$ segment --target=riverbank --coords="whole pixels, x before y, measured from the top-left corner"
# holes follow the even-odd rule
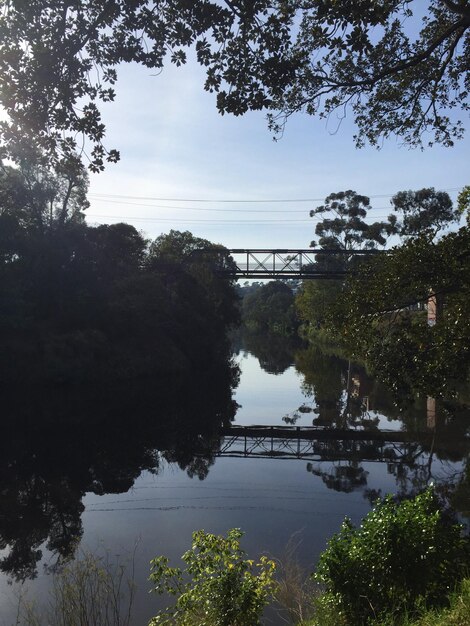
[[[470,589],[469,570],[470,538],[446,502],[436,495],[434,488],[430,487],[413,498],[397,501],[396,497],[389,496],[379,501],[357,527],[346,518],[339,532],[332,537],[319,560],[314,579],[323,585],[324,592],[312,601],[313,617],[308,621],[304,621],[302,626],[417,626],[465,625],[470,623]]]
[[[346,518],[339,532],[331,537],[313,575],[306,575],[295,559],[295,545],[287,546],[284,560],[262,557],[252,560],[239,543],[244,533],[236,527],[221,536],[201,530],[193,532],[191,548],[180,557],[183,568],[177,567],[165,556],[159,556],[150,562],[151,597],[164,594],[164,604],[149,621],[149,626],[259,626],[265,623],[264,608],[270,605],[283,622],[304,626],[470,626],[470,579],[468,575],[470,540],[454,516],[431,487],[415,497],[399,501],[390,495],[379,501],[359,525],[355,526]],[[116,617],[111,623],[127,626],[135,622],[134,603],[136,588],[134,577],[135,550],[129,561],[115,561],[99,553],[84,553],[54,572],[54,581],[47,605],[30,601],[22,592],[18,600],[17,623],[26,626],[44,623],[61,624],[63,615],[75,615],[81,622],[101,626],[107,624],[110,612]],[[318,593],[317,583],[323,584],[323,591]]]
[[[393,613],[379,620],[373,620],[369,622],[369,626],[470,626],[470,578],[465,578],[454,593],[449,595],[449,607],[438,610],[425,610],[419,618],[415,619],[409,619],[405,616],[401,621],[396,621],[396,615]],[[300,622],[297,626],[353,626],[344,620],[344,616],[337,611],[331,610],[330,612],[325,611],[310,620]]]

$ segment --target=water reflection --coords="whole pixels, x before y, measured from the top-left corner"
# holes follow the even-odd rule
[[[219,456],[230,456],[229,439],[235,444],[236,431],[232,427],[237,408],[232,394],[238,382],[238,369],[228,361],[204,372],[194,372],[191,376],[138,382],[115,388],[3,389],[3,436],[0,442],[0,571],[19,580],[35,577],[44,549],[53,552],[56,564],[72,556],[83,533],[83,496],[87,494],[127,493],[144,470],[157,475],[166,462],[174,464],[196,479],[204,479]],[[249,526],[254,502],[244,503],[247,487],[240,477],[246,474],[245,459],[268,459],[270,490],[282,498],[282,476],[293,476],[292,470],[285,470],[287,459],[297,459],[303,480],[296,475],[291,482],[323,485],[336,498],[354,492],[371,502],[383,491],[393,490],[401,496],[414,492],[433,480],[458,511],[470,517],[469,410],[452,402],[438,403],[428,398],[418,398],[405,410],[385,387],[369,376],[364,369],[318,347],[251,336],[245,344],[239,343],[238,351],[253,353],[284,394],[282,370],[295,367],[297,374],[288,380],[302,385],[289,412],[279,408],[279,396],[274,397],[275,431],[243,433],[243,446],[235,461],[220,459],[229,469],[223,479],[237,482],[237,505],[245,517],[239,525]],[[254,373],[251,387],[267,416],[267,401],[273,390],[259,387]],[[210,509],[211,523],[226,510],[233,526],[234,508],[225,502]],[[289,501],[279,527],[284,528],[296,513]],[[320,496],[312,498],[309,491],[303,498],[316,510]],[[250,480],[266,466],[261,464],[250,465]],[[181,520],[193,530],[198,522],[192,518]],[[267,521],[261,509],[257,523],[266,527]],[[267,496],[265,490],[254,499]],[[180,532],[171,524],[171,533]]]
[[[295,354],[303,344],[302,340],[296,335],[284,336],[279,334],[250,332],[249,330],[243,329],[233,335],[233,347],[235,355],[245,351],[256,356],[262,369],[268,373],[277,375],[285,372],[294,362]]]
[[[328,437],[296,446],[288,432],[282,442],[277,442],[277,451],[266,449],[268,456],[282,457],[281,450],[293,449],[292,455],[298,458],[308,458],[307,471],[320,478],[327,488],[345,493],[360,490],[370,502],[382,494],[382,490],[368,487],[372,463],[380,463],[395,481],[397,496],[402,497],[412,494],[433,482],[461,513],[468,516],[470,497],[470,409],[454,400],[437,402],[433,397],[401,398],[367,373],[363,367],[322,346],[300,346],[288,341],[282,348],[282,336],[275,341],[249,335],[244,346],[257,357],[261,366],[267,371],[276,371],[273,361],[278,353],[282,355],[281,367],[294,366],[302,376],[303,403],[279,418],[288,426],[302,425],[296,436],[302,438],[302,430],[305,426],[305,417],[309,418],[309,425],[330,433]],[[385,430],[393,430],[405,435],[395,441],[387,441],[381,434]],[[303,456],[295,453],[303,446]],[[352,441],[351,431],[357,435]]]
[[[237,409],[231,396],[238,379],[238,369],[228,362],[212,371],[156,382],[150,379],[119,387],[3,390],[3,435],[0,444],[0,549],[4,551],[0,563],[0,571],[17,580],[35,577],[44,547],[56,556],[56,564],[72,556],[83,532],[81,517],[84,509],[82,499],[86,492],[97,494],[128,492],[143,470],[158,474],[163,459],[173,462],[192,476],[203,479],[207,474],[220,444],[220,428],[229,424]]]

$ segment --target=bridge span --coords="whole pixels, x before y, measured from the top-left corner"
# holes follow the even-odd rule
[[[350,261],[354,258],[362,258],[379,253],[375,250],[357,250],[309,249],[232,249],[227,251],[234,263],[229,263],[216,271],[220,276],[233,278],[284,279],[292,278],[299,279],[340,279],[352,271]],[[347,262],[349,268],[345,270]]]
[[[354,460],[359,461],[397,463],[416,458],[417,448],[434,452],[447,451],[470,453],[470,438],[463,439],[457,443],[444,433],[437,433],[432,429],[415,433],[411,432],[384,430],[327,429],[314,427],[264,426],[260,425],[248,426],[233,425],[222,430],[222,441],[216,456],[223,457],[301,459],[316,461]]]

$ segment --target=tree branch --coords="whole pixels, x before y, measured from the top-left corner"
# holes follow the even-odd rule
[[[463,3],[458,4],[451,0],[441,0],[448,9],[450,11],[454,13],[465,17],[470,18],[470,7],[465,2],[465,6]]]
[[[231,0],[224,0],[226,5],[227,5],[232,12],[240,19],[244,18],[243,17],[241,13],[234,4]]]
[[[470,16],[464,16],[453,24],[423,51],[391,67],[389,67],[366,79],[360,80],[353,80],[345,82],[338,82],[328,76],[325,80],[330,84],[332,89],[338,88],[374,86],[374,84],[387,77],[404,71],[418,65],[425,60],[447,39],[456,32],[461,29],[462,31],[456,39],[454,45],[454,49],[461,37],[470,25]],[[316,99],[317,95],[305,100],[310,102]],[[324,81],[325,77],[320,76],[312,76]]]

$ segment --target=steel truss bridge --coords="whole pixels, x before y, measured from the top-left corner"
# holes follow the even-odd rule
[[[457,445],[442,433],[437,436],[433,430],[417,433],[410,433],[399,431],[322,429],[311,427],[245,426],[232,426],[222,431],[223,439],[216,456],[225,457],[250,458],[302,459],[315,462],[324,461],[350,460],[394,463],[405,462],[416,455],[416,445],[437,452],[441,449],[470,453],[470,438],[461,440]]]
[[[232,249],[227,251],[234,263],[229,264],[217,269],[217,274],[222,277],[232,278],[285,279],[291,278],[296,279],[327,279],[342,278],[351,271],[344,269],[344,261],[349,261],[353,258],[364,258],[378,252],[374,250],[348,250],[308,249]]]

